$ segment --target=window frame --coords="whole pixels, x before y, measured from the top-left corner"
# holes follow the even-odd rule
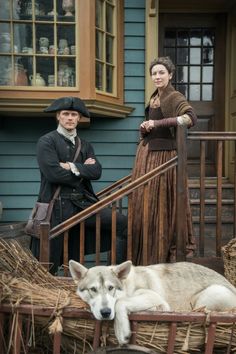
[[[116,21],[117,31],[117,44],[116,53],[114,61],[116,65],[116,72],[114,76],[114,82],[116,86],[114,93],[108,93],[104,91],[97,91],[95,85],[95,0],[76,0],[77,12],[76,24],[78,29],[77,44],[79,48],[78,52],[77,87],[48,89],[44,87],[32,87],[28,89],[13,87],[9,89],[1,87],[0,98],[0,113],[6,115],[17,116],[19,115],[30,116],[34,113],[38,116],[46,116],[42,112],[45,107],[54,99],[64,96],[77,96],[84,100],[92,116],[117,117],[125,117],[131,113],[133,108],[124,105],[124,84],[123,80],[124,72],[123,66],[124,36],[123,28],[124,14],[124,5],[123,0],[115,0],[117,8],[117,17]],[[85,123],[89,123],[89,119],[84,119]]]

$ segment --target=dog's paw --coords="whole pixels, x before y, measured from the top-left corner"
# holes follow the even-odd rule
[[[163,302],[157,306],[156,309],[158,311],[170,311],[170,307],[168,303],[167,302]]]
[[[128,323],[125,323],[126,321],[122,323],[120,323],[116,318],[114,322],[114,327],[115,335],[117,339],[119,344],[121,345],[128,344],[130,339],[131,333],[130,329],[129,320]]]

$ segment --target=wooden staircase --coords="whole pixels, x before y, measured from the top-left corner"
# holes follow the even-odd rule
[[[204,259],[199,251],[199,247],[198,248],[195,261],[204,265],[206,265],[222,273],[223,273],[223,261],[216,256],[216,245],[215,241],[216,237],[217,213],[217,179],[213,177],[205,178],[205,202],[204,225],[204,241],[205,245],[204,250]],[[234,237],[234,185],[225,178],[222,184],[222,222],[221,226],[222,246],[228,243]],[[198,246],[199,246],[200,229],[200,187],[199,180],[191,178],[188,181],[193,224],[194,232]]]

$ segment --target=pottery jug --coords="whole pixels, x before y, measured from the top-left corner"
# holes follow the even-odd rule
[[[17,86],[28,86],[28,79],[26,74],[26,70],[25,70],[23,65],[21,64],[15,64],[14,69],[14,85]]]
[[[32,86],[45,86],[45,84],[46,84],[44,79],[41,75],[40,73],[36,73],[35,80],[34,82],[34,78],[33,75],[30,75],[30,81]]]

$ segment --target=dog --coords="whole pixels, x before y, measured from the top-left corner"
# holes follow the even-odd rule
[[[213,270],[203,266],[188,262],[182,262],[144,266],[133,266],[131,261],[127,261],[118,265],[104,266],[96,266],[88,269],[79,263],[70,259],[69,266],[71,275],[78,287],[76,292],[78,296],[88,304],[95,318],[99,320],[114,320],[114,328],[116,337],[120,345],[128,344],[131,333],[128,315],[132,312],[145,311],[189,311],[200,308],[204,308],[211,311],[224,311],[236,308],[236,288],[221,275]]]

